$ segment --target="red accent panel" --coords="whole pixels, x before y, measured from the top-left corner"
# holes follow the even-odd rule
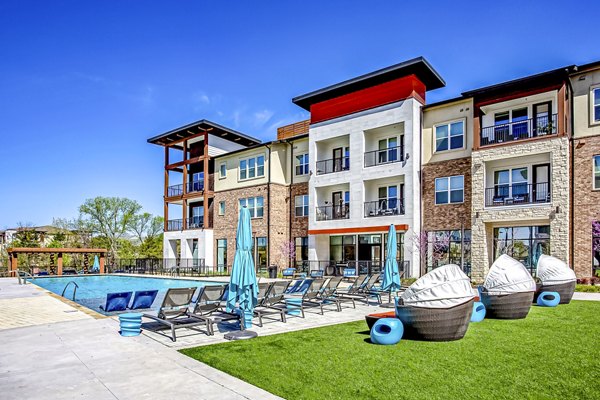
[[[425,98],[426,86],[413,74],[408,76],[399,78],[394,80],[360,90],[318,103],[312,105],[310,110],[311,114],[311,124],[323,121],[369,109],[399,101],[408,98],[413,97],[425,104]]]

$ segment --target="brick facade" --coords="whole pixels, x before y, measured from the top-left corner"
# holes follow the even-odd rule
[[[470,229],[471,223],[471,158],[463,158],[427,164],[422,166],[422,177],[423,187],[422,192],[423,230],[427,231],[442,230],[447,230]],[[435,205],[435,178],[454,176],[455,175],[464,175],[464,199],[463,203],[457,204],[451,204]]]
[[[593,190],[593,155],[600,155],[600,136],[592,136],[575,140],[573,145],[574,159],[572,176],[574,189],[573,208],[573,266],[578,277],[587,277],[592,275],[593,256],[592,243],[592,221],[600,219],[600,190]]]
[[[291,219],[291,232],[290,239],[293,240],[298,237],[304,237],[308,236],[308,217],[295,217],[295,197],[301,195],[308,195],[308,182],[305,183],[299,183],[291,185],[291,201],[290,203],[291,207],[290,211]]]

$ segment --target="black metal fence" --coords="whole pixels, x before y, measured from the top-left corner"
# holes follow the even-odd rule
[[[318,161],[316,163],[316,174],[319,175],[327,174],[335,172],[344,171],[349,170],[350,166],[349,156],[344,157],[336,158]]]
[[[167,197],[177,196],[181,196],[183,193],[183,184],[176,184],[178,185],[173,185],[168,187],[167,190]]]
[[[204,190],[204,182],[203,180],[201,181],[200,180],[196,181],[188,182],[187,187],[187,192],[189,193],[196,192],[200,192]]]
[[[191,217],[187,218],[187,229],[200,229],[204,227],[204,216],[193,216],[195,217]]]
[[[172,220],[168,220],[167,223],[167,231],[179,231],[183,229],[183,219],[174,219]]]
[[[343,262],[320,260],[314,260],[312,261],[295,261],[294,266],[298,273],[305,273],[309,275],[311,271],[323,271],[323,274],[327,276],[343,276],[346,269],[354,269],[354,275],[363,274],[368,274],[381,273],[384,266],[384,261],[353,261]],[[403,261],[399,261],[398,264],[400,272],[408,273],[410,262],[407,260]]]
[[[404,146],[398,146],[396,147],[392,147],[385,149],[366,152],[364,154],[364,166],[367,167],[404,161]]]
[[[107,273],[120,273],[173,276],[226,276],[230,274],[231,267],[223,265],[217,266],[207,266],[204,259],[161,259],[147,258],[141,259],[120,259],[106,265],[105,268]]]
[[[534,119],[530,119],[491,126],[482,128],[481,132],[480,145],[483,146],[531,138],[541,136],[551,135],[557,133],[557,113],[550,116],[541,116]]]
[[[316,220],[319,221],[332,220],[345,219],[349,219],[350,214],[349,207],[348,203],[340,205],[332,206],[322,206],[316,207]]]
[[[487,207],[526,204],[547,203],[551,202],[550,184],[547,181],[542,183],[529,184],[525,183],[517,183],[510,185],[497,185],[492,188],[486,188],[485,199],[485,206]]]
[[[364,216],[367,217],[388,216],[393,215],[404,215],[405,211],[403,201],[402,199],[395,199],[392,198],[388,199],[382,199],[375,201],[364,202]]]

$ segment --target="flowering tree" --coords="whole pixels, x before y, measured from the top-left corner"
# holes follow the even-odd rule
[[[432,231],[422,231],[419,233],[413,233],[411,240],[414,246],[419,253],[421,262],[422,269],[425,269],[427,265],[427,261],[430,261],[432,266],[436,267],[447,258],[450,242],[450,234],[446,231],[440,231],[436,232]]]
[[[280,244],[279,250],[280,258],[280,266],[287,266],[289,261],[290,265],[295,258],[296,256],[296,250],[294,241],[286,241]]]

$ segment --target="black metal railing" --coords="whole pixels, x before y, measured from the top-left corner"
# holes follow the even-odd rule
[[[210,266],[206,265],[205,260],[200,258],[196,259],[156,258],[118,259],[106,265],[106,273],[113,273],[143,274],[152,275],[179,276],[225,276],[230,274],[231,266],[220,265],[218,266]]]
[[[187,223],[187,229],[200,229],[204,227],[204,216],[195,216],[191,217],[188,217],[186,221]]]
[[[167,223],[167,231],[179,231],[183,229],[183,219],[175,219],[173,220],[168,220]]]
[[[295,261],[294,265],[293,265],[297,273],[303,273],[310,277],[310,272],[318,271],[322,271],[324,276],[344,276],[345,271],[349,269],[354,269],[353,275],[381,273],[385,262],[384,260],[378,261],[368,261],[364,260],[354,261],[317,260],[306,261]],[[410,264],[408,260],[404,261],[398,261],[398,265],[400,273],[408,273]]]
[[[364,216],[367,217],[390,216],[395,215],[404,215],[405,212],[404,209],[403,199],[398,199],[391,198],[387,199],[382,199],[375,201],[364,202]]]
[[[385,164],[400,162],[404,160],[404,150],[403,146],[398,146],[396,147],[392,147],[385,149],[378,150],[366,152],[364,154],[364,166],[368,167]]]
[[[551,200],[550,183],[546,182],[533,184],[521,183],[517,183],[510,185],[497,185],[491,188],[486,188],[485,201],[485,206],[488,207],[513,205],[524,204],[549,203]]]
[[[319,221],[334,220],[345,219],[349,219],[350,214],[349,207],[349,203],[335,206],[324,206],[316,207],[316,220]]]
[[[323,160],[316,162],[316,174],[320,175],[343,171],[349,170],[350,166],[349,156],[345,156],[345,157]]]
[[[189,193],[198,192],[202,192],[204,189],[204,181],[191,181],[193,182],[188,182],[187,187],[187,192]]]
[[[183,195],[183,184],[179,184],[177,185],[173,185],[168,187],[167,190],[167,197],[179,196]]]
[[[480,145],[483,146],[508,142],[542,136],[552,135],[557,133],[557,113],[550,116],[543,116],[531,119],[486,127],[482,128],[481,132]]]

